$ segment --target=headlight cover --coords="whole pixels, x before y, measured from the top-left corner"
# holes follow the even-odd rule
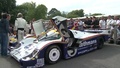
[[[24,61],[34,60],[39,57],[38,56],[39,50],[38,49],[35,49],[32,53],[27,56],[21,59]]]

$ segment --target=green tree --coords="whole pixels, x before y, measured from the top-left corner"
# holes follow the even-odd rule
[[[62,13],[61,11],[61,16],[66,17],[67,16],[67,12],[63,11]]]
[[[74,10],[68,13],[67,16],[68,18],[79,17],[83,17],[84,15],[84,10],[82,9],[78,10]]]
[[[24,17],[27,21],[30,21],[33,17],[34,19],[35,13],[36,3],[32,2],[27,2],[25,3],[24,3],[20,5],[16,6],[17,7],[13,10],[13,14],[12,12],[13,16],[11,16],[15,18],[14,19],[16,18],[18,13],[22,13]]]
[[[13,9],[11,13],[12,16],[11,20],[13,24],[16,18],[17,18],[17,14],[20,13],[22,13],[24,17],[24,19],[26,15],[28,10],[27,11],[27,7],[23,5],[17,5],[15,9]]]
[[[42,5],[38,5],[35,10],[35,19],[46,19],[47,13],[47,7],[45,5],[41,4]]]
[[[48,13],[48,17],[49,19],[55,16],[61,16],[61,12],[55,8],[52,8]]]
[[[93,16],[104,15],[101,13],[95,13],[90,16]]]
[[[13,9],[15,8],[16,4],[16,0],[0,0],[0,12],[9,12]]]
[[[24,10],[26,20],[30,21],[32,19],[36,16],[35,15],[36,3],[32,2],[28,3],[30,2],[25,2],[27,3],[23,3],[22,6],[24,6],[25,10],[25,12]]]
[[[11,13],[12,11],[16,6],[16,0],[0,0],[0,13],[4,12]],[[0,14],[0,16],[1,16],[1,15]]]
[[[1,19],[1,14],[2,12],[6,12],[11,14],[14,15],[11,13],[15,12],[13,11],[16,7],[16,0],[0,0],[0,17]],[[10,19],[10,23],[14,23],[14,18],[16,18],[12,16],[11,21]]]

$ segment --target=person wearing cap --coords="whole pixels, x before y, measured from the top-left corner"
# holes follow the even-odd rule
[[[18,42],[22,40],[25,34],[25,33],[27,26],[27,22],[24,18],[23,20],[23,16],[22,13],[18,13],[17,16],[18,17],[15,21],[15,31],[17,31],[17,36]]]

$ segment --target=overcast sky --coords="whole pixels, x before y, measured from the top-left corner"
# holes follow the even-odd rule
[[[20,5],[25,2],[32,2],[30,1],[36,2],[37,6],[39,4],[43,4],[48,8],[48,12],[51,8],[55,8],[61,11],[64,11],[69,12],[73,10],[79,9],[83,9],[85,13],[86,14],[93,13],[91,14],[96,13],[111,14],[120,14],[120,0],[16,0],[18,6],[19,5]]]

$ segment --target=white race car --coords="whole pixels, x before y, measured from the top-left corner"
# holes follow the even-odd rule
[[[55,30],[51,30],[46,32],[47,31],[43,31],[43,34],[38,38],[34,41],[31,41],[30,43],[27,41],[23,40],[24,42],[24,44],[20,44],[22,45],[14,49],[10,52],[10,55],[14,58],[20,63],[23,68],[35,68],[42,67],[46,64],[44,63],[53,64],[57,62],[62,58],[68,59],[73,57],[78,56],[85,53],[92,51],[96,49],[101,49],[103,46],[105,41],[107,41],[109,37],[110,36],[105,33],[91,33],[83,31],[71,30],[67,29],[67,18],[62,17],[58,16],[56,16],[50,21],[52,21],[55,28]],[[37,35],[40,34],[41,31],[42,33],[40,25],[35,25],[34,28],[35,26],[34,30],[35,30]]]

